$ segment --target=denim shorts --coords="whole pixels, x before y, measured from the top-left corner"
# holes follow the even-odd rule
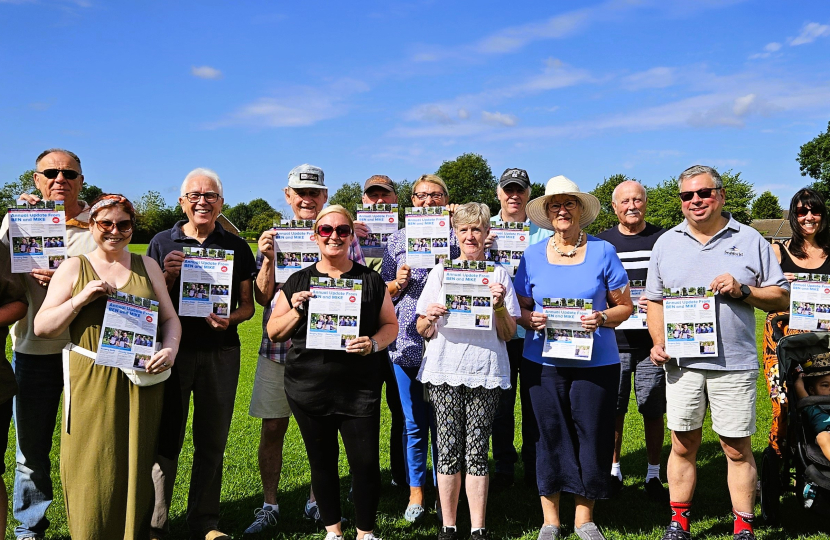
[[[663,368],[654,364],[650,359],[650,349],[637,349],[619,353],[621,366],[619,392],[617,401],[616,414],[619,416],[627,413],[632,385],[632,372],[634,377],[634,390],[639,413],[646,419],[653,419],[660,418],[666,413],[665,372]]]

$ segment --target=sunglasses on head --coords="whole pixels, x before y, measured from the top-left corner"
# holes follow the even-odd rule
[[[795,212],[796,216],[801,217],[805,217],[808,213],[812,213],[815,216],[819,216],[823,214],[822,210],[810,208],[812,207],[801,206],[796,208]]]
[[[37,173],[42,175],[49,179],[56,179],[60,173],[63,173],[64,178],[68,180],[74,180],[81,174],[75,170],[67,169],[46,169],[43,171],[38,171]]]
[[[682,202],[690,202],[693,198],[696,193],[700,199],[710,198],[714,192],[722,188],[702,188],[695,191],[688,191],[680,192],[679,196]]]
[[[339,225],[335,227],[326,224],[318,226],[317,230],[317,234],[325,239],[333,235],[332,234],[336,232],[336,237],[342,238],[350,236],[353,232],[351,226],[347,225]]]
[[[96,224],[98,228],[102,232],[109,232],[113,229],[113,225],[120,233],[128,233],[132,231],[133,225],[131,220],[126,220],[115,222],[108,220],[98,220],[92,219]]]

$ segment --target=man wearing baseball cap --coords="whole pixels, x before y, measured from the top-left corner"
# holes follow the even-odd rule
[[[393,181],[388,176],[382,175],[373,175],[365,181],[362,199],[362,204],[397,204],[398,200]],[[380,272],[380,269],[382,261],[382,257],[366,257],[366,265],[371,269]],[[366,238],[370,232],[367,226],[363,223],[359,222],[355,222],[355,232],[359,238]],[[349,209],[351,212],[355,209]]]
[[[497,489],[512,485],[514,480],[514,465],[518,459],[514,444],[515,422],[514,413],[516,394],[516,387],[521,363],[525,332],[524,328],[517,326],[517,331],[512,340],[506,344],[511,368],[511,388],[502,392],[493,427],[492,442],[495,465],[495,474],[491,480],[492,488]],[[527,171],[516,168],[508,168],[502,174],[496,191],[501,207],[500,213],[491,218],[491,222],[521,222],[530,226],[530,245],[545,240],[551,235],[551,231],[539,227],[528,220],[525,209],[531,195],[531,185]],[[522,449],[521,454],[524,465],[525,481],[531,485],[535,484],[536,458],[535,448],[531,430],[527,429],[536,421],[527,392],[523,385],[520,394],[522,417]],[[484,244],[489,248],[498,236],[492,231]]]

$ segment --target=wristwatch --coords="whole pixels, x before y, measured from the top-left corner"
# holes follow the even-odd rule
[[[740,298],[738,299],[742,301],[749,297],[751,293],[751,291],[748,285],[742,284],[740,288],[741,294]]]
[[[601,311],[599,312],[602,318],[602,322],[600,326],[601,326],[607,322],[608,318],[607,314],[603,311]]]
[[[370,339],[372,346],[372,353],[374,353],[378,352],[379,348],[378,343],[372,338],[370,338]]]
[[[306,313],[305,303],[303,302],[294,308],[298,313],[301,317],[305,317]]]

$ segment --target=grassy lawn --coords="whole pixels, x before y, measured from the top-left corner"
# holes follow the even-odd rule
[[[259,421],[247,415],[261,333],[261,308],[254,318],[240,327],[243,356],[233,421],[226,454],[222,498],[222,530],[238,538],[254,518],[254,510],[263,504],[257,464],[257,447],[259,439]],[[597,503],[596,519],[608,538],[659,539],[669,517],[668,509],[650,501],[641,488],[647,468],[642,423],[632,397],[632,404],[627,415],[622,467],[626,477],[624,490],[617,498]],[[707,419],[698,465],[699,475],[693,513],[693,532],[696,538],[732,538],[732,522],[726,482],[726,461]],[[296,424],[292,422],[286,440],[280,495],[281,520],[277,532],[252,538],[298,539],[323,536],[315,526],[300,517],[311,481],[303,444]],[[512,489],[490,495],[487,525],[498,539],[536,540],[542,517],[538,497],[518,483]],[[401,518],[408,499],[406,491],[391,486],[388,465],[388,436],[381,435],[383,489],[379,511],[377,532],[387,539],[405,538],[420,539],[435,538],[437,530],[434,516],[419,527],[413,527]],[[793,496],[786,496],[781,512],[783,527],[779,529],[758,528],[758,538],[773,540],[793,538],[827,539],[828,520],[820,521],[798,505]],[[172,510],[172,539],[189,538],[184,517],[193,446],[188,432],[180,462]],[[58,468],[59,425],[55,431],[52,458],[56,500],[47,515],[53,524],[46,538],[68,538]],[[766,443],[771,414],[763,378],[758,376],[758,431],[752,438],[757,460]],[[353,517],[353,508],[346,500],[349,484],[349,473],[345,453],[341,452],[341,483],[344,516]],[[7,449],[5,462],[9,470],[5,476],[7,489],[12,493],[14,452]],[[567,524],[573,517],[572,499],[566,495],[563,499],[562,521]],[[468,516],[462,499],[458,530],[464,533],[469,524]],[[384,405],[381,432],[389,434],[389,415]],[[760,344],[763,318],[758,315],[758,340]],[[429,490],[428,503],[434,502],[434,491]],[[134,251],[143,253],[146,246],[137,245]],[[347,538],[354,538],[354,529],[347,529]],[[521,435],[517,429],[516,446],[521,444]],[[523,477],[520,460],[517,477]],[[667,446],[664,450],[663,465],[667,456]],[[13,429],[9,446],[13,448]],[[10,531],[5,538],[14,538]],[[515,415],[520,418],[518,406]]]

